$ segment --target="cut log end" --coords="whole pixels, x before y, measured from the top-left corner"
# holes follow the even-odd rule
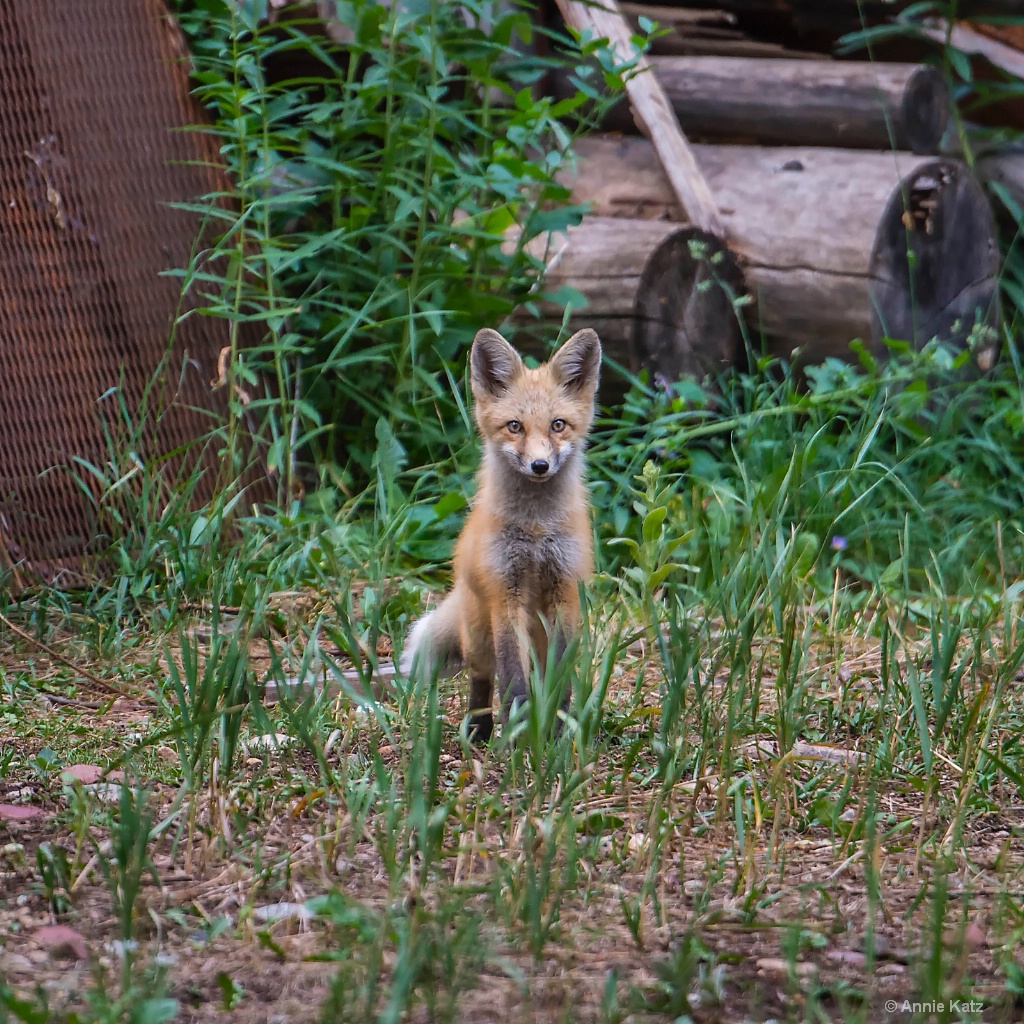
[[[637,293],[632,352],[632,370],[647,368],[659,377],[671,381],[688,374],[702,380],[707,375],[714,376],[736,364],[742,349],[740,318],[734,300],[744,293],[743,279],[735,258],[716,236],[692,227],[684,227],[667,236],[654,252],[643,271]]]
[[[735,258],[717,237],[693,226],[661,221],[622,219],[590,216],[567,232],[536,238],[527,245],[530,252],[549,267],[545,277],[545,294],[552,297],[564,289],[578,294],[586,303],[572,312],[571,331],[587,327],[597,330],[608,358],[633,373],[648,370],[652,377],[670,381],[689,373],[700,379],[715,375],[735,364],[742,351],[742,330],[734,299],[747,291]],[[529,353],[544,356],[563,325],[564,309],[560,301],[542,296],[536,304],[537,319],[522,309],[517,317],[517,340],[523,340]],[[602,399],[612,402],[622,391],[621,381],[606,373],[602,381]]]
[[[963,344],[980,323],[996,324],[999,316],[998,274],[999,258],[996,231],[990,206],[978,181],[962,164],[938,159],[917,167],[891,196],[879,224],[870,265],[874,344],[879,347],[884,337],[912,339],[919,345],[937,336]],[[977,350],[979,361],[983,362],[991,342]]]
[[[896,142],[918,154],[931,154],[937,152],[951,115],[951,102],[949,90],[943,77],[937,69],[925,65],[916,69],[907,82],[902,98],[900,124],[902,138],[898,138]]]

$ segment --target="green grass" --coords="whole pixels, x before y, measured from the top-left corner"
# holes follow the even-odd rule
[[[102,598],[12,604],[6,612],[121,686],[152,700],[101,715],[44,711],[25,673],[6,669],[4,786],[54,810],[44,826],[20,837],[30,904],[99,943],[104,935],[134,938],[125,962],[102,975],[103,1006],[83,993],[50,1002],[50,1015],[109,1020],[195,1001],[245,1009],[261,972],[281,963],[317,973],[315,1016],[335,1020],[470,1020],[501,993],[534,1020],[812,1019],[878,1021],[889,993],[920,1002],[981,999],[991,1020],[1013,1018],[1021,929],[1015,898],[1024,861],[1021,670],[1021,536],[1012,513],[1024,475],[1010,460],[1021,396],[1012,363],[992,377],[964,384],[938,348],[858,371],[830,367],[807,392],[762,371],[727,384],[714,403],[694,391],[629,399],[649,416],[605,426],[592,453],[602,571],[589,591],[589,631],[575,657],[575,697],[566,731],[553,740],[539,702],[514,743],[473,750],[459,731],[464,703],[460,682],[379,684],[371,677],[390,636],[398,647],[425,590],[414,574],[417,534],[450,546],[459,522],[445,493],[417,491],[412,469],[381,481],[339,513],[243,520],[239,542],[208,549],[208,602],[166,620],[178,565],[122,609]],[[136,781],[119,807],[83,792],[60,798],[59,766],[83,759],[125,768]],[[181,905],[155,888],[149,874],[216,880],[228,869],[241,904],[223,914],[197,896]],[[217,950],[250,950],[251,965],[215,978],[193,966],[219,957],[192,938],[222,917]],[[263,707],[257,696],[265,678],[333,681],[335,689]],[[258,908],[280,902],[305,904],[308,923],[260,921]],[[17,1020],[42,1010],[21,979],[3,998]],[[42,842],[65,851],[67,887],[36,864]],[[632,490],[629,515],[601,497],[616,480]],[[42,654],[36,670],[56,692],[73,693],[67,673],[49,673]],[[291,738],[279,751],[254,745],[253,735],[274,732]],[[161,972],[159,995],[136,988],[139,970]],[[955,475],[956,489],[945,502],[928,495]]]

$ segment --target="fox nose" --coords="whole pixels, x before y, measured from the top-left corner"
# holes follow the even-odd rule
[[[545,460],[539,460],[541,459],[532,461],[530,468],[535,475],[542,476],[548,472],[549,468],[549,463]]]

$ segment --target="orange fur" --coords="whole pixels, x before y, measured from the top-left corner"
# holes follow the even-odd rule
[[[418,663],[434,670],[456,650],[468,665],[471,678],[471,731],[474,738],[485,739],[490,735],[492,686],[496,674],[505,721],[513,704],[526,701],[530,643],[544,665],[550,636],[563,648],[580,623],[578,584],[593,573],[593,555],[588,496],[584,480],[584,450],[593,419],[601,355],[598,337],[592,330],[580,331],[567,341],[547,364],[532,370],[497,332],[483,329],[475,339],[469,362],[476,417],[484,448],[476,498],[456,546],[454,561],[455,587],[438,608],[415,625],[401,663],[407,673]]]

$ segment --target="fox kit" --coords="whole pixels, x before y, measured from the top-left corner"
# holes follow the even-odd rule
[[[584,482],[584,448],[592,424],[602,351],[597,334],[588,328],[573,335],[544,366],[529,370],[513,347],[496,330],[484,329],[476,335],[469,360],[476,419],[484,447],[476,498],[454,552],[454,588],[439,607],[419,621],[412,630],[400,666],[407,675],[416,663],[431,669],[462,657],[470,672],[470,738],[485,743],[492,733],[492,689],[496,674],[505,723],[512,708],[528,699],[529,643],[544,665],[550,635],[559,658],[580,620],[578,584],[593,572],[593,556],[588,497]]]

